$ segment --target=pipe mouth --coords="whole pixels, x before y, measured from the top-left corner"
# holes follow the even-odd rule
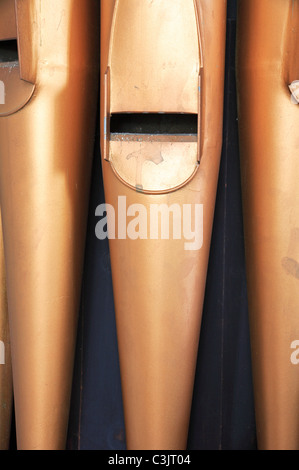
[[[170,135],[197,135],[198,129],[198,114],[172,113],[165,113],[162,112],[158,113],[115,113],[110,116],[110,134],[131,134]]]
[[[18,50],[18,44],[17,39],[13,39],[9,40],[0,40],[0,118],[6,116],[13,114],[23,108],[31,98],[35,89],[35,85],[26,81],[21,79],[20,70],[20,66]]]
[[[10,40],[0,40],[0,63],[10,63],[14,62],[14,63],[19,61],[18,48],[17,39],[12,39]]]

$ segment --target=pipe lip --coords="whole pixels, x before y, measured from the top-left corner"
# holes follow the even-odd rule
[[[33,95],[35,90],[35,85],[20,78],[20,71],[19,62],[4,62],[0,63],[0,117],[8,116],[19,111],[29,102]]]

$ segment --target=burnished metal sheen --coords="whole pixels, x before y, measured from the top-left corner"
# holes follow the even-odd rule
[[[299,450],[299,370],[297,349],[299,344],[299,196],[298,183],[299,169],[298,148],[299,107],[296,98],[297,82],[299,78],[299,0],[239,0],[237,47],[237,64],[240,140],[247,274],[256,416],[258,448],[270,450]]]
[[[0,79],[5,89],[5,103],[0,105],[0,194],[2,214],[10,334],[17,438],[18,449],[56,450],[65,448],[67,431],[82,270],[97,100],[99,59],[99,2],[95,0],[0,0]]]
[[[101,148],[106,203],[116,212],[114,222],[108,221],[108,231],[117,235],[110,238],[110,248],[127,442],[127,449],[185,449],[187,439],[207,268],[221,150],[226,13],[226,1],[218,0],[101,0]],[[203,208],[203,218],[195,229],[202,234],[202,242],[192,249],[186,248],[184,237],[150,237],[151,223],[149,214],[154,204],[169,211],[175,207],[182,215],[184,206],[189,207],[193,214],[198,205]],[[128,214],[128,221],[145,214],[147,225],[143,232],[135,219],[135,237],[130,236],[123,222]],[[176,218],[175,229],[181,223]]]

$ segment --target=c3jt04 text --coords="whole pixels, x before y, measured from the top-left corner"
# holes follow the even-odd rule
[[[140,456],[120,456],[119,454],[115,454],[115,455],[108,458],[108,464],[113,465],[133,465],[138,469],[142,464],[146,464],[150,463],[156,465],[163,465],[167,467],[171,465],[179,464],[190,464],[191,462],[190,455],[174,454],[154,454],[151,456],[145,455],[144,457]]]

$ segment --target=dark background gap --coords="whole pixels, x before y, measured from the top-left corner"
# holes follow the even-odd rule
[[[0,61],[1,63],[6,62],[13,62],[18,61],[18,51],[17,40],[13,39],[11,40],[0,41]]]

